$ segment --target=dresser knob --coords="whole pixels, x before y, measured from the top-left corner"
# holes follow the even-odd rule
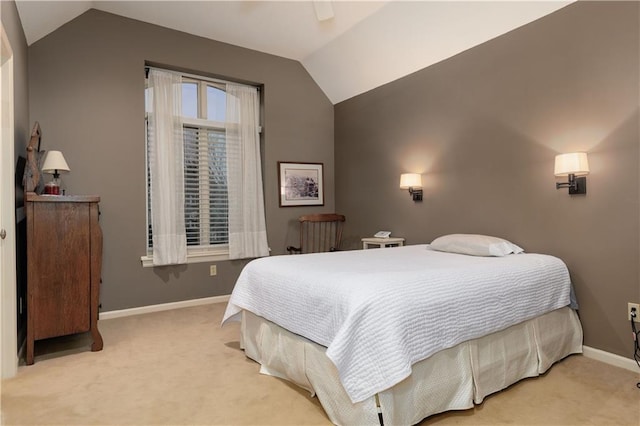
[[[7,230],[3,229],[1,230],[0,231],[0,238],[4,240],[5,239],[7,234],[6,235],[6,231]]]

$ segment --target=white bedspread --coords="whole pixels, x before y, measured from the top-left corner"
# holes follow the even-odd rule
[[[569,304],[570,280],[566,265],[554,256],[535,254],[521,254],[502,257],[477,257],[433,251],[423,244],[404,247],[262,258],[250,262],[243,270],[235,286],[222,322],[238,319],[240,311],[245,309],[328,348],[326,354],[336,366],[343,385],[353,402],[359,402],[400,382],[409,375],[413,364],[443,349],[452,347],[461,342],[497,331]]]

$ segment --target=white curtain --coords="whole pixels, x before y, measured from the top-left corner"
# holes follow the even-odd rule
[[[227,84],[226,128],[229,210],[229,257],[233,259],[269,256],[266,231],[260,155],[259,132],[259,102],[257,88],[231,84]]]
[[[179,264],[186,263],[187,253],[184,217],[184,191],[183,128],[181,118],[182,111],[181,90],[181,76],[177,74],[151,69],[149,73],[149,86],[152,98],[152,110],[148,115],[149,137],[149,154],[151,197],[151,216],[153,240],[153,265]]]

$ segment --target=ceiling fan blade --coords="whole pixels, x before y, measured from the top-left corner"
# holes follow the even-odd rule
[[[313,4],[318,21],[323,21],[334,18],[334,14],[331,0],[313,0]]]

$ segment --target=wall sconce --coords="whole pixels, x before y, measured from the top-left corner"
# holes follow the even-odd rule
[[[555,176],[568,176],[568,182],[556,182],[556,188],[569,188],[569,194],[586,194],[586,179],[585,175],[589,174],[589,168],[587,154],[585,153],[568,153],[555,156]]]
[[[400,189],[407,189],[412,196],[413,201],[422,201],[423,197],[422,184],[421,175],[416,173],[407,173],[401,174],[400,185]]]

